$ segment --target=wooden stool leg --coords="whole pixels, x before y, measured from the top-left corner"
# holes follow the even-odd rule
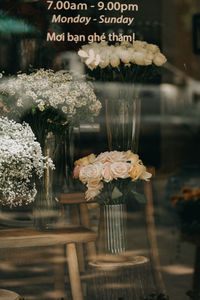
[[[72,223],[72,224],[79,225],[81,224],[81,222],[78,207],[77,205],[72,205],[70,208],[70,216]],[[83,249],[83,245],[81,244],[77,244],[76,247],[77,247],[77,251],[79,266],[80,271],[83,272],[85,271],[85,263]]]
[[[84,227],[89,228],[90,228],[89,217],[88,211],[87,204],[83,203],[81,204],[80,205],[80,215],[81,223]],[[88,259],[91,259],[95,257],[96,255],[96,249],[95,242],[89,242],[86,244],[87,254]]]
[[[69,272],[70,282],[73,300],[83,300],[81,285],[79,270],[77,255],[76,251],[76,247],[74,243],[71,243],[66,245],[66,250],[68,266]]]
[[[160,271],[160,260],[157,241],[156,233],[156,229],[154,215],[153,197],[152,186],[151,182],[150,181],[148,182],[144,182],[144,193],[146,197],[147,201],[146,206],[146,213],[147,233],[147,237],[149,245],[150,252],[150,256],[152,267],[154,281],[158,292],[161,293],[165,294],[167,292],[166,291],[162,275]]]
[[[79,268],[80,272],[84,272],[85,270],[85,261],[84,257],[83,244],[78,243],[76,246],[77,250],[77,254],[78,258]]]
[[[194,268],[195,267],[193,279],[193,284],[194,296],[194,300],[199,300],[200,298],[200,247],[196,247],[195,264]]]
[[[55,254],[56,256],[54,262],[54,273],[55,278],[54,282],[55,290],[58,295],[60,295],[60,298],[67,299],[66,293],[65,290],[65,261],[64,246],[60,246],[55,248]]]

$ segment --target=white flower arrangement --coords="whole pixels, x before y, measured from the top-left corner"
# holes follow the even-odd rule
[[[153,64],[157,66],[162,66],[167,60],[165,56],[161,53],[159,47],[156,45],[148,43],[144,41],[136,41],[132,44],[128,42],[122,42],[121,44],[109,45],[105,42],[88,44],[87,45],[83,45],[81,50],[79,50],[78,54],[83,60],[88,67],[92,70],[98,67],[98,66],[103,69],[109,66],[116,68],[120,65],[120,61],[121,62],[128,66],[132,63],[141,66],[148,66]]]
[[[87,189],[86,194],[86,199],[90,200],[98,196],[99,201],[108,204],[112,204],[124,202],[126,199],[127,194],[131,191],[137,199],[138,194],[133,188],[133,182],[139,179],[147,181],[152,177],[151,173],[147,172],[146,168],[143,164],[138,155],[129,150],[124,152],[116,151],[106,152],[102,153],[97,156],[91,154],[76,161],[75,160],[74,177],[75,178],[79,179],[82,183],[86,185]]]
[[[34,183],[35,176],[39,178],[43,177],[44,170],[48,166],[53,169],[54,165],[52,161],[49,157],[44,157],[42,154],[41,148],[39,143],[35,141],[35,137],[29,125],[25,123],[21,124],[15,122],[4,117],[0,117],[0,122],[0,204],[12,206],[20,206],[24,204],[28,205],[29,203],[33,202],[37,193],[35,182]]]
[[[91,120],[93,117],[98,115],[101,108],[101,103],[97,99],[92,86],[80,78],[74,78],[68,71],[61,71],[55,72],[51,70],[40,69],[35,72],[28,74],[25,73],[19,74],[15,77],[6,78],[1,82],[0,87],[1,98],[0,99],[0,108],[6,110],[6,112],[12,111],[13,107],[20,113],[32,108],[36,108],[41,112],[49,111],[51,109],[57,110],[62,116],[61,121],[62,125],[79,122],[82,120]],[[53,116],[51,119],[51,113],[49,113],[48,123],[54,122]],[[57,117],[55,121],[58,121]]]
[[[155,81],[156,76],[159,74],[160,68],[167,60],[165,56],[161,53],[159,47],[156,45],[148,43],[144,41],[136,41],[132,44],[128,42],[117,43],[114,45],[110,45],[106,42],[96,43],[92,43],[81,46],[83,47],[77,52],[88,69],[89,75],[93,76],[97,79],[105,81],[113,80],[127,82],[150,82],[152,77]]]

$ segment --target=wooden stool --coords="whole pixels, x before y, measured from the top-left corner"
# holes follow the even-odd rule
[[[20,296],[14,292],[8,290],[2,289],[0,289],[0,299],[3,300],[19,300],[20,298]]]
[[[148,258],[141,256],[136,256],[127,252],[120,255],[113,255],[97,256],[96,260],[89,262],[89,265],[91,269],[91,277],[89,286],[90,288],[89,292],[91,297],[95,297],[95,299],[100,300],[111,300],[122,299],[131,300],[133,299],[138,300],[149,294],[151,290],[152,286],[152,281],[149,262]]]

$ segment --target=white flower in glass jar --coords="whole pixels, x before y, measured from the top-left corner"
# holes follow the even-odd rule
[[[35,176],[39,178],[43,177],[44,170],[48,167],[55,168],[51,159],[42,155],[40,144],[35,141],[35,137],[29,125],[27,124],[20,124],[6,118],[2,117],[0,119],[0,202],[2,205],[17,206],[26,205],[34,201],[37,192],[35,182]]]

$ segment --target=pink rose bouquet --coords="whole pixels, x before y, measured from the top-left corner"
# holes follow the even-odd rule
[[[87,189],[85,194],[87,200],[91,200],[95,198],[101,203],[108,204],[115,204],[124,203],[127,197],[127,194],[131,192],[133,193],[135,197],[141,200],[141,195],[135,191],[134,182],[139,179],[148,181],[151,177],[151,173],[147,172],[146,168],[143,164],[138,155],[129,150],[125,152],[114,151],[101,153],[97,156],[91,154],[76,161],[75,160],[74,177],[75,178],[79,179],[82,183],[86,185]]]

